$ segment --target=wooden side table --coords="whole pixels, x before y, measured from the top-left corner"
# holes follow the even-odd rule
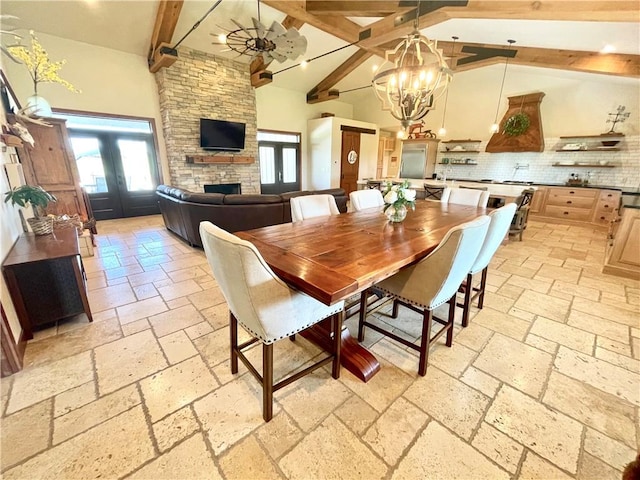
[[[31,233],[24,234],[17,240],[5,260],[2,267],[7,286],[23,330],[25,339],[33,339],[33,327],[53,322],[57,320],[82,313],[86,314],[91,323],[93,319],[88,302],[85,278],[76,229],[55,230],[51,235],[37,236]]]

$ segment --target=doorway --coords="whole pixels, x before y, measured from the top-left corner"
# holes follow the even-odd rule
[[[357,190],[357,182],[359,173],[360,151],[360,132],[348,130],[342,130],[342,136],[341,159],[341,167],[340,188],[345,190],[347,196],[353,191]]]
[[[300,171],[301,167],[300,144],[300,133],[266,131],[258,131],[258,139],[261,185],[261,194],[277,194],[300,190]]]
[[[160,213],[155,194],[159,179],[152,138],[150,135],[120,132],[88,132],[70,129],[70,139],[75,156],[81,182],[88,194],[91,206],[96,220],[103,220],[126,217],[140,216]]]

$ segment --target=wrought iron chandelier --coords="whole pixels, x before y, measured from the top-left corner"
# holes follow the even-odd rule
[[[435,106],[434,101],[444,93],[452,77],[451,71],[444,59],[442,51],[437,48],[436,42],[432,41],[421,35],[418,29],[418,7],[415,23],[415,30],[393,49],[385,52],[385,61],[373,78],[372,85],[377,96],[383,104],[382,109],[390,112],[392,116],[400,121],[405,130],[409,125],[423,118]]]

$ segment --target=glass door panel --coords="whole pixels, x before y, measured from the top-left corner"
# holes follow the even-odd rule
[[[262,186],[275,184],[275,149],[271,146],[260,146],[259,149],[260,172],[261,182]]]
[[[155,182],[154,182],[151,168],[147,141],[141,140],[118,139],[117,143],[120,154],[124,179],[124,186],[128,192],[137,191],[147,191],[155,189]]]
[[[102,156],[100,150],[100,143],[98,139],[94,137],[71,137],[71,143],[75,156],[82,185],[89,194],[105,192],[108,192]]]

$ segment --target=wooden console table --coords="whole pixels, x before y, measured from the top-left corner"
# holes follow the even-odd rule
[[[88,301],[84,273],[76,229],[55,230],[51,235],[37,236],[31,233],[22,235],[16,242],[3,263],[2,270],[26,340],[33,338],[33,327],[53,322],[57,320],[82,313],[86,314],[91,323],[92,317]]]

